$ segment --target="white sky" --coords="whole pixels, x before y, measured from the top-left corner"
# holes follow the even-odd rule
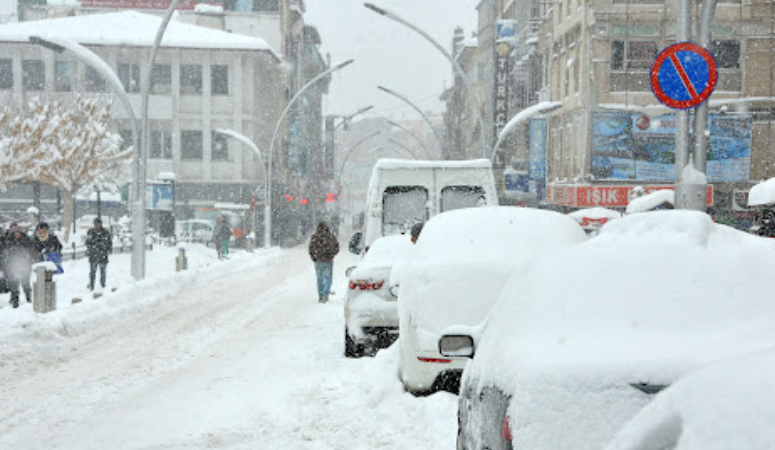
[[[349,114],[367,105],[376,105],[371,114],[411,119],[418,114],[403,102],[376,88],[382,85],[403,95],[426,111],[441,112],[443,105],[438,99],[445,86],[450,86],[452,79],[452,67],[440,52],[418,34],[403,25],[381,16],[363,6],[364,0],[307,0],[306,22],[317,27],[321,34],[323,54],[330,53],[333,64],[351,58],[356,62],[334,75],[327,104],[327,114]],[[469,37],[477,25],[477,0],[369,0],[376,5],[389,10],[424,30],[449,51],[455,26],[462,26]]]

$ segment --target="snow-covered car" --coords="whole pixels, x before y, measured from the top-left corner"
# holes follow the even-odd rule
[[[772,387],[772,381],[775,376],[775,351],[768,351],[722,362],[689,374],[657,395],[641,412],[622,429],[606,450],[724,450],[728,449],[771,450],[775,442],[775,391]]]
[[[614,436],[658,391],[693,370],[712,362],[775,346],[775,278],[771,273],[775,263],[775,243],[713,222],[709,216],[699,212],[674,210],[635,214],[607,223],[597,237],[536,262],[527,273],[515,273],[485,322],[470,332],[449,332],[438,342],[442,355],[473,356],[463,376],[459,400],[458,449],[602,449]]]
[[[598,234],[603,225],[609,221],[621,218],[622,213],[610,209],[599,207],[594,207],[592,208],[585,208],[569,213],[568,216],[574,219],[584,230],[589,236],[594,236]]]
[[[358,357],[367,354],[374,354],[378,349],[390,346],[398,338],[398,318],[396,298],[389,290],[389,276],[394,265],[401,262],[415,248],[408,235],[394,235],[380,238],[376,240],[360,262],[349,274],[349,287],[344,304],[345,328],[345,357]]]
[[[451,327],[473,326],[482,321],[514,271],[526,267],[534,258],[586,240],[585,232],[571,219],[560,213],[543,210],[505,206],[495,206],[451,211],[433,217],[423,228],[410,262],[394,268],[395,280],[390,280],[399,284],[399,338],[401,379],[406,390],[413,393],[423,393],[440,389],[455,391],[468,358],[443,357],[439,352],[438,341],[442,334]]]

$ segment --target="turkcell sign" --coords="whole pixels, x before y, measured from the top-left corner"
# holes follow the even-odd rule
[[[512,44],[516,31],[517,24],[515,20],[499,20],[496,24],[495,56],[494,85],[493,99],[494,103],[494,114],[493,121],[494,141],[498,138],[501,131],[505,126],[508,120],[510,89],[509,77],[511,70],[511,55],[513,48]],[[505,168],[505,148],[499,148],[496,152],[492,168],[501,169]]]

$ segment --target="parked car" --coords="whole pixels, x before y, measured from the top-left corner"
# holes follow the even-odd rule
[[[775,376],[775,351],[772,350],[725,361],[691,373],[660,393],[621,430],[606,450],[724,450],[728,449],[771,450],[775,444],[775,391],[772,387]]]
[[[603,448],[619,429],[650,401],[654,394],[689,372],[710,363],[775,345],[775,278],[771,273],[775,263],[775,243],[713,222],[708,215],[698,212],[673,210],[630,215],[607,223],[597,237],[536,262],[528,272],[516,272],[487,319],[477,329],[448,331],[439,342],[441,355],[473,356],[463,376],[459,400],[458,449],[582,450]]]
[[[561,213],[537,209],[503,206],[455,210],[434,216],[423,228],[410,262],[394,268],[396,279],[391,281],[399,284],[400,375],[405,389],[413,393],[424,393],[440,389],[456,391],[467,358],[441,356],[437,343],[443,332],[451,327],[474,326],[483,320],[513,272],[527,267],[534,258],[586,240],[586,235],[576,222]]]
[[[180,240],[190,242],[196,242],[206,244],[212,241],[213,237],[213,231],[215,224],[213,221],[204,219],[189,219],[191,220],[179,221],[176,222],[176,234]]]
[[[349,287],[344,304],[345,328],[345,357],[357,357],[374,354],[378,350],[390,346],[398,336],[398,327],[397,298],[389,290],[389,275],[394,265],[406,258],[415,247],[408,235],[396,235],[378,238],[356,267],[348,269],[349,277]]]
[[[350,251],[358,255],[366,251],[378,237],[407,233],[416,223],[423,223],[437,214],[462,208],[498,205],[498,200],[491,163],[488,159],[457,161],[426,161],[382,159],[375,164],[369,183],[362,231],[355,233],[350,240]]]

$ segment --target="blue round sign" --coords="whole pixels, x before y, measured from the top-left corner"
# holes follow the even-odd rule
[[[682,42],[666,48],[660,53],[651,69],[651,84],[653,92],[662,103],[669,107],[676,109],[687,109],[696,107],[708,98],[716,87],[718,72],[715,60],[711,53],[706,49],[695,44],[687,42]]]

